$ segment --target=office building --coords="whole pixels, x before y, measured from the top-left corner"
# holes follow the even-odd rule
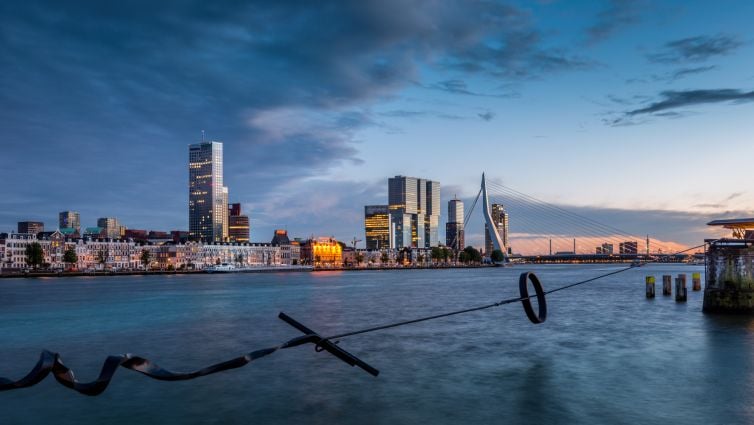
[[[509,220],[507,212],[505,210],[503,205],[493,203],[491,206],[491,212],[492,220],[502,240],[503,244],[506,248],[509,254],[512,252],[509,243]],[[493,249],[493,245],[487,224],[485,223],[485,255],[491,255]]]
[[[619,245],[619,254],[634,255],[638,253],[638,242],[636,241],[628,241],[624,242],[620,242]]]
[[[33,234],[35,235],[41,232],[44,232],[44,222],[29,221],[17,222],[17,233],[22,234]]]
[[[367,250],[377,250],[390,248],[390,215],[388,205],[368,205],[363,208],[365,208],[365,216],[364,220],[365,226],[365,238]]]
[[[412,177],[396,176],[388,180],[388,206],[390,217],[391,248],[398,248],[411,247],[426,248],[437,245],[439,241],[438,234],[438,229],[440,217],[440,186],[438,182]]]
[[[597,255],[612,255],[614,252],[614,245],[609,243],[604,243],[600,246],[597,246],[595,251]]]
[[[448,202],[448,221],[446,224],[446,246],[454,250],[463,250],[465,242],[464,237],[464,205],[462,201],[456,198]]]
[[[223,143],[213,141],[194,144],[189,145],[189,233],[192,240],[207,242],[223,242],[227,237],[227,220],[228,214],[227,189],[223,184]]]
[[[59,228],[66,228],[75,229],[75,233],[80,233],[81,227],[80,216],[78,212],[72,211],[64,211],[59,213]]]
[[[230,242],[235,242],[242,243],[249,242],[250,238],[250,221],[248,216],[241,213],[241,203],[235,203],[233,204],[229,204],[228,209],[228,237]]]
[[[115,239],[119,239],[124,236],[125,230],[118,222],[117,218],[111,217],[107,217],[103,218],[99,218],[97,221],[97,227],[103,228],[103,232],[106,238]]]

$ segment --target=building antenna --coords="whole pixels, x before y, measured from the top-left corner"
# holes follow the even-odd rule
[[[202,143],[206,142],[205,141],[205,130],[201,130],[202,136]]]

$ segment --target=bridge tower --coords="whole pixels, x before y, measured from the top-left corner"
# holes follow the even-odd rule
[[[481,189],[483,204],[483,213],[494,249],[499,250],[503,253],[505,262],[509,261],[507,248],[504,244],[500,234],[492,218],[491,210],[485,179],[485,174],[482,173]]]

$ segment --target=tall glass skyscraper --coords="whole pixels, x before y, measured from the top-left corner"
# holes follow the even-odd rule
[[[464,238],[464,205],[462,201],[458,199],[453,199],[448,202],[448,220],[446,224],[446,246],[455,250],[463,250],[465,241]]]
[[[228,236],[228,190],[223,184],[223,143],[213,141],[189,145],[189,237],[194,240],[200,240],[206,242],[223,242]]]
[[[411,247],[426,248],[437,245],[439,241],[438,232],[440,213],[440,186],[438,182],[412,177],[400,176],[389,178],[388,187],[388,198],[391,224],[391,248],[398,248]]]

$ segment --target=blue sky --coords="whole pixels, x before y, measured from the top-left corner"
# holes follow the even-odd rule
[[[754,41],[749,30],[754,4],[744,1],[542,1],[534,2],[396,1],[344,2],[128,2],[3,2],[0,6],[0,114],[4,184],[0,185],[0,231],[12,230],[18,220],[41,220],[53,228],[58,210],[80,210],[84,225],[94,225],[98,216],[116,216],[128,227],[166,230],[187,228],[187,145],[200,139],[202,131],[225,144],[225,176],[232,202],[242,202],[252,219],[252,240],[267,241],[276,227],[287,227],[294,236],[333,235],[343,240],[362,235],[363,204],[385,203],[388,177],[402,173],[441,181],[444,199],[475,196],[481,173],[525,193],[584,212],[631,232],[693,245],[708,233],[703,224],[713,217],[754,215],[751,164],[754,153]]]

